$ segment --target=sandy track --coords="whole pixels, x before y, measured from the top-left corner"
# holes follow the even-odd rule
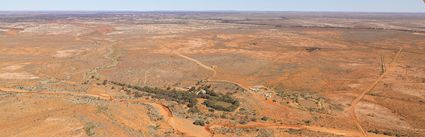
[[[200,61],[196,59],[183,55],[179,53],[174,53],[177,55],[188,60],[193,62],[197,64],[203,68],[204,68],[213,72],[212,76],[210,76],[206,79],[207,81],[212,78],[216,76],[217,73],[214,67],[213,66],[209,66],[204,64]]]
[[[215,80],[211,79],[214,78],[216,76],[217,72],[215,69],[215,67],[206,65],[200,61],[196,59],[183,55],[179,53],[174,53],[177,55],[188,60],[193,62],[197,64],[201,67],[211,71],[213,72],[212,76],[210,76],[205,80],[208,82],[214,82],[229,83],[240,87],[246,91],[249,91],[249,89],[241,84],[233,81],[223,80]]]
[[[363,99],[366,94],[375,88],[377,84],[381,81],[391,68],[393,65],[393,64],[398,58],[401,55],[403,48],[400,47],[399,51],[397,53],[393,59],[389,64],[387,69],[388,70],[383,73],[382,73],[378,79],[376,79],[374,83],[373,83],[367,88],[358,96],[352,101],[351,106],[349,109],[352,118],[357,127],[362,133],[364,137],[367,137],[368,135],[366,131],[363,128],[360,123],[359,119],[355,113],[357,104]]]

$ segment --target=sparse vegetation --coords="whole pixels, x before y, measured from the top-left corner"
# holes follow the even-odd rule
[[[102,82],[102,85],[106,85],[108,82],[109,81],[105,80]]]
[[[255,137],[273,137],[274,135],[272,131],[265,129],[260,129],[257,136]]]
[[[309,120],[303,120],[303,123],[306,125],[310,125],[311,123],[311,121]]]
[[[108,110],[109,109],[108,106],[97,106],[96,113],[106,113]]]
[[[370,14],[366,13],[230,12],[112,12],[86,12],[42,12],[0,12],[0,110],[0,115],[8,119],[1,122],[0,136],[24,135],[16,127],[28,127],[31,136],[118,136],[256,136],[260,137],[279,136],[356,136],[362,133],[355,128],[360,125],[372,135],[425,137],[420,129],[425,126],[424,112],[425,100],[421,91],[425,89],[424,57],[425,31],[423,14],[397,13]],[[75,129],[74,131],[63,130],[63,126]]]
[[[247,119],[243,119],[239,121],[239,124],[243,124],[243,125],[248,123],[248,120]]]
[[[260,119],[263,121],[268,121],[269,119],[270,118],[265,116]]]
[[[306,91],[293,91],[281,88],[276,88],[275,91],[277,95],[278,96],[282,98],[282,103],[299,109],[307,110],[313,112],[323,113],[327,113],[326,109],[335,109],[339,106],[335,105],[332,105],[327,103],[326,99],[321,96],[317,94]],[[308,102],[310,103],[305,103]]]
[[[322,49],[323,48],[315,47],[306,47],[305,50],[309,52],[312,52],[317,51]]]
[[[302,130],[294,129],[289,129],[288,128],[287,133],[292,134],[301,134],[302,132]]]
[[[193,113],[199,113],[200,112],[198,108],[196,107],[193,107],[189,108],[188,112]]]
[[[388,136],[392,136],[401,137],[402,136],[401,133],[397,132],[389,131],[385,130],[387,131],[383,131],[375,129],[373,130],[368,130],[368,132],[376,134],[382,134]]]
[[[203,120],[198,120],[200,119],[196,120],[193,122],[194,125],[205,126],[205,121]]]
[[[84,129],[84,130],[86,134],[86,135],[90,137],[95,135],[95,133],[94,129],[96,128],[96,124],[92,122],[88,122],[90,123],[86,123],[83,129]]]

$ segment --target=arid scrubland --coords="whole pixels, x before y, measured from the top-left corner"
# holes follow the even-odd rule
[[[310,13],[288,12],[61,12],[57,13],[43,12],[1,12],[0,20],[0,136],[219,136],[364,136],[425,136],[425,18],[424,14],[378,13]]]

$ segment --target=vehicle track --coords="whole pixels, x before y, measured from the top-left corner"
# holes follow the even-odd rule
[[[212,80],[214,79],[211,79],[215,77],[217,73],[216,68],[215,66],[210,66],[206,65],[200,61],[196,59],[189,57],[179,53],[174,53],[177,55],[183,58],[193,62],[197,64],[203,68],[204,68],[213,72],[212,76],[210,76],[205,80],[208,82],[214,82],[229,83],[237,86],[245,90],[245,91],[249,91],[249,89],[241,84],[233,81],[223,80]]]
[[[352,119],[356,125],[357,127],[362,133],[364,137],[368,137],[368,135],[366,131],[365,131],[361,125],[358,117],[355,112],[356,111],[356,107],[359,102],[363,99],[366,94],[375,88],[377,84],[381,81],[391,68],[392,67],[394,62],[398,59],[402,52],[403,48],[401,46],[399,50],[393,59],[389,64],[387,69],[388,70],[381,74],[379,78],[375,80],[376,81],[369,86],[369,87],[362,91],[363,92],[352,101],[351,106],[349,109]]]
[[[197,64],[203,68],[204,68],[213,72],[212,76],[210,76],[206,79],[207,81],[212,78],[216,76],[217,72],[216,73],[215,67],[206,65],[202,63],[202,62],[198,60],[184,55],[176,52],[175,54],[183,58],[193,62]]]

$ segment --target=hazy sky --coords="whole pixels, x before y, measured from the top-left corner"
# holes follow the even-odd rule
[[[123,10],[146,11],[169,10],[188,10],[192,11],[207,10],[239,10],[272,11],[352,11],[375,12],[425,12],[425,3],[421,0],[0,0],[0,11],[11,10]]]

